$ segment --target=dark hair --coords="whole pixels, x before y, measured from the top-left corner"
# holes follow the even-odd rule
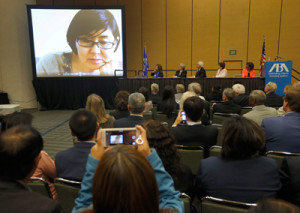
[[[117,49],[120,41],[120,35],[117,23],[112,14],[107,10],[80,10],[73,18],[69,26],[67,33],[67,40],[69,45],[74,53],[77,54],[76,41],[77,38],[82,35],[88,35],[93,31],[97,31],[102,29],[106,30],[109,29],[111,30],[114,37],[117,42],[117,44],[115,50]]]
[[[155,65],[157,66],[159,72],[163,71],[162,70],[162,65],[160,64]]]
[[[193,96],[186,99],[183,104],[183,109],[188,117],[193,121],[196,122],[200,120],[203,113],[204,106],[204,102],[201,98],[197,96]]]
[[[171,113],[174,112],[177,106],[177,104],[175,100],[175,97],[173,87],[169,85],[166,85],[162,92],[162,101],[160,105],[162,107],[159,107],[162,112],[168,114],[168,116],[171,116]]]
[[[159,200],[158,187],[156,181],[155,174],[149,162],[137,150],[125,145],[119,145],[114,147],[110,150],[104,153],[96,169],[93,181],[93,208],[95,213],[102,212],[113,212],[134,213],[147,212],[151,213],[159,212]]]
[[[268,212],[277,213],[298,213],[300,212],[300,208],[292,204],[282,200],[271,198],[263,198],[257,202],[257,206],[255,207],[251,207],[248,212],[249,213],[264,213]]]
[[[128,99],[130,94],[129,93],[129,92],[121,90],[122,91],[119,91],[116,95],[114,100],[116,108],[120,111],[127,111],[128,109]]]
[[[292,111],[300,113],[300,88],[291,87],[293,88],[289,88],[284,97],[284,100],[289,103],[288,104],[289,107]]]
[[[265,143],[265,134],[261,127],[253,121],[239,116],[234,116],[225,120],[223,124],[223,129],[222,156],[223,158],[242,159],[250,157],[254,155],[264,147]]]
[[[225,63],[223,62],[219,62],[218,66],[219,65],[223,70],[225,67]]]
[[[147,133],[147,139],[149,143],[149,146],[155,148],[158,154],[161,159],[166,170],[172,177],[175,182],[177,181],[176,176],[177,173],[181,170],[180,163],[180,156],[175,144],[176,144],[176,141],[174,135],[170,132],[169,128],[165,126],[158,121],[154,120],[149,120],[142,123],[142,125],[145,129]]]
[[[246,65],[248,65],[251,71],[252,70],[254,69],[254,64],[251,62],[247,62]]]
[[[18,125],[27,125],[31,126],[32,124],[33,117],[30,113],[22,112],[15,112],[6,116],[5,116],[4,120],[4,124],[5,124],[4,130],[12,127]]]
[[[27,125],[19,125],[10,128],[1,134],[0,139],[0,180],[23,180],[31,173],[35,166],[35,160],[38,155],[43,148],[43,140],[41,136],[38,131],[31,127]]]
[[[95,115],[90,111],[85,109],[80,109],[73,113],[71,117],[69,122],[69,126],[73,134],[81,141],[85,141],[90,139],[93,138],[94,135],[96,131],[97,125],[97,119]]]
[[[140,93],[144,95],[146,103],[148,100],[149,102],[149,92],[147,88],[145,87],[140,87],[138,91]]]

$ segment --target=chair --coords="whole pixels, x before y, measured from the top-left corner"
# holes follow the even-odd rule
[[[269,157],[275,160],[276,160],[277,163],[279,167],[280,168],[282,164],[283,159],[288,156],[300,156],[300,153],[283,152],[278,151],[269,151],[265,153],[265,156]]]
[[[232,116],[239,116],[238,114],[228,113],[213,113],[212,123],[215,124],[222,124],[225,119]]]
[[[203,198],[201,202],[201,213],[241,213],[248,212],[248,208],[252,207],[253,206],[257,206],[257,204],[253,203],[247,203],[234,201],[217,198],[209,196],[207,196]]]
[[[151,112],[144,112],[143,114],[143,118],[146,120],[154,119],[153,118],[153,113]]]
[[[204,157],[204,151],[203,147],[199,146],[192,146],[176,145],[182,157],[181,158],[181,163],[188,165],[191,168],[193,176],[194,175],[196,175],[198,171],[201,161]]]
[[[181,193],[180,195],[180,199],[183,201],[184,205],[184,212],[187,213],[191,213],[192,211],[191,201],[191,197],[185,193]]]
[[[222,147],[220,146],[212,146],[212,148],[211,146],[209,150],[210,156],[215,156],[216,157],[221,156]]]
[[[155,119],[161,122],[167,122],[169,127],[171,127],[173,124],[175,120],[174,115],[174,113],[173,113],[169,116],[168,116],[165,114],[161,112],[156,112]]]
[[[245,114],[252,110],[252,107],[250,106],[245,106],[247,107],[242,107],[241,110],[241,115]]]
[[[219,124],[212,124],[212,125],[217,127],[218,131],[218,134],[217,141],[216,145],[221,146],[222,146],[223,133],[222,129],[223,125]]]
[[[78,197],[78,193],[80,189],[81,182],[69,180],[61,178],[56,178],[54,181],[54,185],[56,189],[58,195],[59,201],[65,213],[66,212],[71,212],[73,208],[75,205],[74,200]]]
[[[27,185],[30,189],[31,188],[32,191],[36,192],[48,197],[52,198],[52,194],[49,187],[48,183],[42,178],[38,177],[31,177],[30,180],[29,184],[28,182]]]

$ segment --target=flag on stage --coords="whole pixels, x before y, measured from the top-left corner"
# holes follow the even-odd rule
[[[260,66],[259,73],[260,71],[260,76],[262,76],[262,70],[264,65],[266,61],[266,56],[265,45],[265,41],[263,42],[262,53],[260,62]]]
[[[143,65],[143,76],[148,77],[148,70],[149,66],[148,59],[145,48],[144,49]]]

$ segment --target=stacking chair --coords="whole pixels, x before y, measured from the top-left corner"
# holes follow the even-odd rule
[[[153,113],[151,112],[144,112],[143,114],[143,118],[146,120],[154,119],[153,118]]]
[[[155,117],[155,119],[161,122],[167,122],[169,127],[171,127],[173,124],[175,120],[174,116],[175,114],[176,113],[172,113],[169,117],[165,114],[161,112],[156,112]]]
[[[266,156],[275,159],[279,167],[280,168],[282,164],[283,159],[288,156],[300,156],[300,153],[283,152],[282,152],[278,151],[269,151],[265,153]]]
[[[209,152],[210,156],[215,156],[216,157],[221,156],[222,147],[220,146],[216,146],[218,145],[210,147]]]
[[[176,145],[180,154],[181,154],[181,163],[182,163],[189,166],[191,168],[193,176],[194,175],[196,175],[198,171],[201,161],[204,157],[204,151],[203,147],[199,146],[192,146]]]
[[[245,114],[252,110],[252,107],[250,106],[244,106],[246,107],[242,107],[241,110],[241,115]]]
[[[232,116],[239,116],[238,114],[228,113],[213,113],[212,123],[215,124],[222,124],[225,119]]]
[[[217,198],[209,196],[207,196],[203,198],[201,202],[201,213],[243,213],[248,212],[248,208],[252,207],[253,206],[257,206],[257,204],[253,203],[247,203],[234,201]]]
[[[48,197],[52,198],[52,194],[49,187],[48,183],[42,178],[38,177],[31,177],[29,183],[27,183],[27,186],[33,191],[41,194]]]
[[[191,201],[191,197],[185,193],[181,193],[180,195],[180,199],[183,201],[184,205],[184,212],[187,213],[191,213],[192,211]]]
[[[56,189],[58,195],[59,201],[65,213],[66,212],[71,212],[73,208],[75,205],[74,200],[78,197],[78,193],[80,189],[81,183],[81,182],[70,180],[65,179],[61,178],[56,178],[54,181],[54,185]]]
[[[222,146],[223,133],[222,129],[223,125],[219,124],[212,124],[212,125],[217,127],[218,131],[217,144],[215,145]]]

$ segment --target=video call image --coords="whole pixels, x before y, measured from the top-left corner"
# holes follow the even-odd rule
[[[123,76],[123,71],[114,71],[123,69],[123,51],[122,28],[122,9],[50,9],[30,8],[31,14],[33,42],[36,64],[36,77],[60,77],[117,76]]]

